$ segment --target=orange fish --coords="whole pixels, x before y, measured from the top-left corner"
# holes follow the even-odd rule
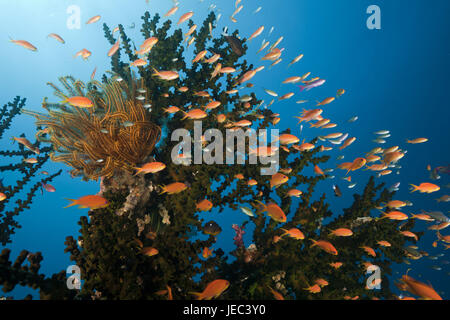
[[[437,231],[437,235],[438,239],[444,242],[449,243],[450,243],[450,235],[444,236],[441,235],[439,231]]]
[[[163,108],[164,112],[166,112],[170,114],[176,113],[177,112],[181,110],[177,107],[175,106],[171,106],[167,108]]]
[[[70,97],[61,102],[63,104],[68,103],[72,106],[78,107],[81,108],[89,108],[94,106],[93,102],[88,98],[87,97],[79,96],[73,96],[75,97]]]
[[[423,143],[428,141],[428,139],[426,138],[415,138],[417,139],[410,140],[406,140],[407,143],[414,144]]]
[[[153,76],[157,76],[162,80],[170,81],[179,78],[179,76],[178,72],[174,71],[157,71],[157,70],[153,68],[154,72]]]
[[[409,217],[405,214],[399,211],[392,211],[388,213],[382,212],[381,210],[381,212],[383,215],[383,217],[379,218],[376,219],[379,220],[386,218],[393,220],[399,220],[397,221],[407,220],[408,218]]]
[[[101,16],[99,15],[97,15],[89,19],[86,23],[87,24],[91,24],[96,22],[100,20]]]
[[[203,59],[206,55],[208,53],[207,50],[204,50],[199,53],[197,55],[192,61],[192,63],[195,63]]]
[[[413,233],[410,231],[401,231],[400,233],[405,236],[408,237],[414,238],[417,242],[418,240],[418,239],[417,235]]]
[[[285,300],[283,296],[278,292],[274,290],[270,287],[269,288],[272,294],[276,300]]]
[[[81,50],[75,54],[74,58],[75,58],[79,56],[80,56],[85,60],[89,58],[90,55],[91,57],[91,52],[85,48]]]
[[[315,284],[319,285],[320,287],[324,287],[328,285],[329,284],[328,281],[327,281],[324,279],[320,278],[315,280]]]
[[[259,27],[247,40],[248,41],[249,41],[255,38],[260,35],[263,31],[264,30],[264,26]]]
[[[213,203],[210,201],[206,199],[205,199],[196,204],[196,208],[200,211],[209,211],[213,207]]]
[[[209,257],[212,255],[212,249],[210,249],[206,247],[204,247],[202,254],[203,258],[207,259]]]
[[[10,39],[10,43],[11,42],[15,44],[19,45],[29,50],[33,51],[37,51],[37,48],[27,41],[23,40],[16,40]]]
[[[287,193],[288,196],[293,197],[300,197],[300,196],[302,193],[302,191],[295,189],[290,189]]]
[[[170,195],[173,194],[179,193],[187,189],[189,187],[185,184],[180,182],[175,182],[173,183],[162,187],[162,191],[160,194],[166,193]]]
[[[190,294],[197,296],[197,300],[211,300],[212,298],[216,298],[220,296],[229,286],[230,285],[229,281],[221,279],[217,279],[209,283],[206,287],[203,292],[199,293],[195,292],[190,292]]]
[[[422,183],[418,186],[413,184],[409,184],[412,186],[411,192],[420,191],[418,192],[425,193],[431,193],[440,190],[440,187],[434,184],[430,183]]]
[[[276,187],[276,188],[281,185],[287,182],[289,179],[287,176],[281,173],[277,173],[273,175],[272,176],[270,183],[270,186],[271,188]]]
[[[175,6],[171,8],[164,16],[164,17],[168,17],[174,14],[179,8],[178,6]]]
[[[257,202],[261,204],[262,206],[262,212],[268,212],[268,214],[274,221],[281,222],[286,222],[286,216],[284,212],[278,205],[274,203],[270,203],[266,205],[257,200]]]
[[[0,202],[5,200],[6,198],[7,200],[7,197],[4,193],[0,192]]]
[[[374,249],[370,248],[372,247],[365,246],[361,246],[363,247],[359,247],[365,250],[367,254],[372,255],[370,256],[376,257],[376,253],[375,253]]]
[[[406,286],[406,290],[415,295],[419,296],[424,299],[427,300],[442,300],[442,299],[436,291],[430,286],[418,281],[407,275],[403,275],[405,276],[402,276],[401,280]]]
[[[315,246],[317,246],[326,252],[331,254],[334,255],[338,255],[338,251],[336,249],[330,242],[323,240],[319,240],[317,241],[313,239],[309,239],[314,243],[309,247],[311,248]]]
[[[345,237],[352,236],[353,234],[352,230],[345,228],[339,228],[335,230],[331,230],[330,235],[329,233],[330,237],[332,235],[341,237]]]
[[[46,37],[50,37],[55,39],[61,43],[64,44],[65,42],[63,38],[57,34],[53,33],[51,33]]]
[[[258,182],[254,179],[250,179],[247,183],[247,185],[252,186],[254,186],[258,184]]]
[[[114,55],[118,50],[120,45],[120,39],[117,39],[116,43],[111,47],[107,54],[108,57],[110,57]]]
[[[292,228],[288,230],[286,229],[280,228],[280,231],[281,229],[284,233],[279,237],[282,237],[286,235],[297,240],[301,240],[305,239],[305,237],[303,233],[297,228]]]
[[[315,165],[314,168],[314,172],[319,175],[325,176],[324,172],[317,166],[319,165]]]
[[[307,288],[304,288],[304,290],[306,290],[310,292],[311,293],[317,293],[321,292],[321,287],[317,284],[314,285]]]
[[[189,12],[188,12],[182,15],[179,20],[177,24],[178,25],[179,25],[184,22],[191,18],[192,17],[194,13],[191,11]]]
[[[84,196],[78,199],[66,199],[72,201],[72,203],[65,207],[63,208],[67,208],[72,206],[79,205],[80,208],[88,208],[93,210],[106,207],[109,205],[108,201],[104,198],[100,196],[96,195],[87,195],[89,196]]]
[[[351,137],[344,141],[343,145],[338,148],[341,150],[347,147],[353,143],[356,139],[356,137]]]
[[[145,247],[141,249],[142,254],[143,254],[147,256],[153,256],[158,254],[159,252],[156,248],[150,247]]]
[[[137,171],[138,172],[134,175],[137,175],[143,172],[143,173],[147,174],[148,173],[155,173],[163,170],[167,167],[166,166],[164,163],[158,162],[152,162],[145,164],[140,168],[135,168]]]
[[[275,61],[279,59],[280,58],[282,53],[280,49],[276,48],[275,48],[271,50],[271,51],[261,58],[261,60]]]
[[[330,103],[335,100],[335,97],[329,97],[325,99],[321,102],[317,102],[317,105],[315,106],[321,106],[326,105]]]
[[[347,174],[351,171],[354,171],[359,169],[363,167],[366,163],[366,159],[361,157],[359,158],[357,158],[353,161],[346,174]]]
[[[194,120],[197,120],[205,118],[209,115],[204,111],[200,109],[193,109],[188,112],[187,113],[183,111],[182,112],[186,115],[181,119],[183,120],[187,118]]]
[[[376,243],[380,245],[380,246],[387,247],[391,247],[391,243],[387,241],[383,240],[379,241]]]

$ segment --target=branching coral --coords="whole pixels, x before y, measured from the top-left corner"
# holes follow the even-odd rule
[[[47,110],[48,114],[41,113],[28,110],[24,112],[33,116],[37,119],[37,124],[48,128],[49,139],[40,137],[40,140],[52,143],[55,151],[50,155],[53,161],[62,162],[73,168],[72,175],[82,175],[86,180],[91,179],[96,180],[100,177],[110,177],[122,169],[131,172],[137,165],[148,159],[161,135],[161,129],[151,121],[150,115],[144,107],[144,103],[136,98],[141,95],[137,90],[145,91],[142,81],[138,82],[133,78],[129,83],[115,79],[111,79],[102,84],[96,81],[90,82],[87,87],[80,81],[76,81],[71,77],[64,77],[60,79],[67,91],[67,95],[53,84],[49,84],[56,90],[55,95],[65,99],[72,96],[85,96],[95,103],[93,108],[84,109],[62,103],[50,105],[45,98],[42,107]]]

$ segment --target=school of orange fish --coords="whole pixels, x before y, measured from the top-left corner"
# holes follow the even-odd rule
[[[398,146],[385,148],[377,147],[352,161],[339,164],[338,168],[345,171],[345,180],[351,183],[351,178],[348,174],[355,174],[362,169],[377,172],[379,177],[391,174],[393,169],[398,167],[398,163],[407,153]],[[436,217],[436,213],[424,212],[409,216],[400,210],[407,205],[413,205],[409,201],[393,200],[383,206],[392,211],[384,212],[380,206],[382,216],[376,219],[404,220],[411,219],[442,222],[428,228],[437,232],[437,241],[432,244],[434,248],[441,242],[446,250],[450,247],[450,235],[443,235],[439,232],[450,225],[450,219],[441,213],[442,217]],[[324,117],[325,107],[346,93],[344,89],[339,89],[335,95],[318,101],[314,109],[304,109],[298,117],[301,131],[304,123],[309,123],[311,128],[323,130],[338,127],[329,119]],[[405,274],[397,286],[402,290],[407,291],[423,299],[442,299],[432,286],[418,281]],[[318,146],[310,143],[300,142],[300,138],[292,134],[283,134],[279,136],[280,148],[286,152],[293,150],[304,152],[320,147],[321,152],[333,150],[332,146]],[[239,72],[233,68],[224,66],[220,63],[220,55],[204,50],[196,55],[191,63],[203,63],[216,64],[211,77]],[[164,109],[168,114],[184,112],[184,119],[198,120],[208,117],[207,111],[219,107],[222,103],[211,100],[205,107],[183,111],[180,107],[170,106]],[[284,38],[281,37],[269,47],[269,41],[264,40],[257,53],[267,50],[261,61],[272,61],[271,67],[281,62],[284,50],[277,47]],[[226,280],[218,279],[208,284],[202,293],[191,293],[199,299],[210,299],[219,297],[231,284]],[[300,90],[309,90],[322,84],[326,81],[318,77],[309,78],[312,73],[308,72],[301,76],[289,76],[281,84],[294,84],[301,83]],[[317,136],[321,141],[336,145],[342,150],[353,144],[358,139],[340,132]],[[82,208],[96,209],[108,206],[108,201],[99,195],[88,195],[72,201],[68,207],[78,205]],[[286,213],[274,202],[266,203],[258,202],[258,213],[264,212],[276,222],[281,223],[286,222]],[[152,37],[145,40],[135,53],[142,57],[130,63],[130,67],[142,67],[148,64],[146,56],[158,42],[158,38]],[[290,168],[285,168],[270,177],[270,187],[275,188],[289,182]],[[306,238],[299,228],[281,229],[282,234],[273,238],[274,244],[286,237],[301,241]],[[160,162],[150,162],[136,169],[136,174],[152,174],[164,170],[166,165]],[[62,102],[78,108],[91,108],[95,104],[86,97],[74,96]],[[428,182],[412,184],[411,192],[432,193],[441,190],[438,185]],[[161,193],[171,195],[183,192],[189,186],[179,181],[162,187]],[[330,241],[309,239],[317,247],[332,255],[338,255],[338,251]],[[154,76],[165,81],[171,81],[180,77],[179,72],[172,70],[154,70]],[[251,80],[259,72],[265,69],[263,65],[236,78],[235,87]],[[324,279],[315,279],[313,285],[304,289],[312,293],[319,293],[329,283]],[[262,156],[275,154],[278,150],[272,147],[260,147],[249,152]],[[246,119],[235,122],[228,122],[226,127],[234,129],[252,126],[252,122]],[[274,90],[264,89],[267,94],[273,97],[278,97],[278,101],[291,99],[296,93],[290,92],[280,96]],[[196,206],[199,211],[210,211],[215,205],[207,199],[201,199]],[[338,237],[349,237],[353,235],[352,229],[338,228],[329,234]],[[13,139],[38,155],[39,153],[26,138],[13,137]],[[378,136],[374,143],[385,143],[390,134],[386,129],[374,133]],[[38,49],[28,41],[10,39],[14,43],[34,52]],[[195,37],[190,38],[198,25],[193,25],[185,34],[185,41],[188,47],[195,41]],[[248,44],[264,32],[265,26],[259,26],[246,40]],[[234,3],[236,9],[230,18],[233,23],[237,22],[236,16],[245,6],[238,0]],[[181,25],[193,17],[194,11],[188,11],[180,16],[177,25]],[[158,254],[158,249],[141,246],[143,255],[153,256]],[[112,56],[119,50],[120,42],[119,38],[107,53],[108,58]],[[248,178],[248,185],[253,186],[259,183],[255,180],[238,173],[234,178],[242,180]],[[287,196],[299,198],[303,191],[294,188],[287,191]],[[408,145],[428,142],[427,138],[421,137],[407,140]],[[83,49],[75,54],[86,60],[92,54],[89,50]],[[175,14],[180,9],[177,3],[163,16],[167,18]],[[297,63],[303,58],[303,54],[299,54],[290,61],[288,68]],[[409,257],[413,259],[417,258],[417,247],[410,246]],[[157,291],[159,295],[168,295],[168,299],[172,299],[171,287],[166,290]],[[369,255],[375,257],[376,253],[372,247],[360,247]],[[406,237],[418,239],[412,231],[398,231]],[[64,44],[63,37],[51,32],[48,36]],[[326,171],[315,165],[314,174],[326,176]],[[211,248],[204,248],[202,255],[205,259],[212,255]],[[93,24],[100,20],[102,16],[98,15],[88,20],[85,24]],[[281,300],[285,299],[280,293],[270,288],[275,299]],[[216,117],[219,124],[227,121],[226,115],[220,114]],[[389,242],[379,238],[378,245],[384,247],[391,247]],[[280,121],[280,114],[275,114],[271,122],[275,125]],[[337,197],[343,194],[335,184],[333,188]],[[242,211],[250,216],[254,215],[250,209],[242,207]],[[30,164],[37,163],[35,157],[23,160]],[[197,96],[209,97],[208,92],[195,92]],[[445,202],[450,200],[447,194],[437,200]],[[45,189],[50,192],[56,191],[52,186],[46,184]],[[331,265],[338,270],[342,262],[336,262]],[[236,94],[240,88],[227,91],[228,94]],[[5,200],[8,196],[0,192],[0,201]],[[187,92],[189,88],[180,86],[179,92]],[[306,100],[298,100],[298,104],[308,103]],[[415,299],[411,297],[398,297],[405,300]],[[274,98],[266,107],[270,107],[275,102]],[[262,7],[258,7],[253,13],[259,12]],[[96,68],[91,76],[92,80],[95,76]],[[356,116],[348,122],[357,121]],[[356,299],[359,297],[344,297],[348,299]],[[354,188],[355,183],[347,185]],[[367,262],[366,269],[372,264]],[[115,27],[113,34],[119,30]],[[252,83],[246,87],[253,87]],[[209,28],[212,35],[211,24]],[[342,155],[337,159],[343,159]]]

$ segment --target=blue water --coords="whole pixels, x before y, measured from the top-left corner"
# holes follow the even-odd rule
[[[285,36],[279,48],[284,48],[283,61],[269,72],[262,71],[251,81],[256,84],[255,92],[268,101],[272,100],[261,88],[268,88],[282,94],[293,91],[297,94],[292,99],[274,104],[271,109],[283,115],[278,128],[290,127],[293,134],[299,134],[297,120],[293,118],[302,108],[312,104],[298,105],[293,101],[303,99],[314,101],[335,95],[336,89],[345,88],[346,94],[323,109],[326,117],[339,124],[336,131],[349,133],[357,138],[356,142],[345,150],[345,161],[350,161],[375,147],[373,132],[382,129],[390,130],[392,135],[382,147],[398,145],[408,150],[406,157],[401,160],[401,174],[377,178],[389,186],[400,180],[400,189],[395,198],[401,200],[409,200],[415,204],[407,211],[418,213],[421,209],[448,212],[448,204],[438,204],[433,200],[449,192],[443,187],[450,182],[445,175],[436,183],[441,185],[441,191],[431,195],[408,193],[407,185],[430,181],[425,166],[447,165],[449,160],[448,97],[450,62],[450,21],[448,17],[450,2],[446,0],[424,1],[400,0],[391,1],[371,0],[295,0],[273,1],[243,0],[244,9],[236,16],[238,23],[234,23],[228,18],[234,10],[234,1],[183,0],[178,11],[171,19],[178,19],[182,13],[193,10],[195,23],[199,24],[207,14],[209,5],[215,3],[222,14],[216,34],[227,25],[230,33],[238,27],[241,36],[248,37],[262,24],[266,27],[264,33],[249,44],[248,60],[258,66],[262,64],[256,54],[263,38],[274,42],[281,36]],[[102,23],[106,22],[111,29],[122,22],[129,37],[139,44],[143,39],[140,33],[141,17],[146,10],[162,15],[172,7],[172,0],[133,1],[103,0],[51,1],[47,0],[35,1],[2,1],[0,27],[2,31],[0,57],[2,68],[0,104],[10,101],[17,95],[27,98],[27,108],[38,111],[43,97],[56,101],[46,81],[56,82],[59,75],[70,75],[86,81],[97,66],[97,78],[111,67],[106,53],[110,47],[103,34]],[[76,198],[99,191],[98,183],[87,183],[77,179],[71,179],[62,165],[51,163],[45,169],[51,173],[63,168],[65,173],[52,183],[57,189],[57,193],[40,195],[35,198],[32,208],[19,216],[18,220],[22,227],[12,238],[13,243],[7,246],[14,257],[23,249],[42,252],[44,256],[41,271],[48,275],[67,268],[71,263],[68,254],[63,254],[65,236],[78,234],[78,219],[87,212],[73,208],[61,210],[68,202],[63,198]],[[346,188],[346,182],[340,179],[344,171],[335,170],[336,180],[320,182],[315,194],[318,198],[324,191],[328,194],[334,214],[339,214],[353,202],[352,193],[361,192],[370,175],[362,171],[351,175],[357,186],[353,189]],[[411,264],[410,275],[431,283],[447,299],[450,295],[449,266],[443,266],[442,272],[429,269],[438,262],[424,258]],[[233,248],[231,223],[240,223],[247,217],[241,213],[229,210],[218,215],[214,213],[204,219],[216,219],[223,229],[215,246],[227,251]],[[324,86],[300,94],[295,86],[280,84],[287,76],[302,75],[307,72],[327,80]],[[366,8],[374,3],[381,8],[381,30],[369,30],[366,26]],[[33,119],[23,116],[16,119],[10,135],[24,133],[30,136],[34,133]],[[74,3],[81,9],[81,29],[68,29],[66,23],[68,16],[66,9]],[[428,231],[418,246],[432,255],[443,251],[430,247],[436,236]],[[28,40],[38,48],[38,52],[32,52],[8,42],[8,38]],[[93,53],[87,62],[72,56],[84,47]],[[428,137],[429,142],[417,145],[405,145],[405,138]],[[300,136],[308,140],[318,135],[318,129],[309,130],[305,128]],[[338,199],[333,196],[331,185],[337,182],[344,194]],[[63,45],[46,36],[53,32],[61,35],[67,42]],[[305,55],[301,61],[287,70],[287,64],[301,52]],[[20,299],[31,290],[18,288],[11,294]],[[102,16],[100,22],[90,25],[84,23],[97,13]],[[332,158],[325,167],[335,169],[337,152],[331,151]],[[416,231],[424,230],[428,224],[421,222],[416,225]],[[246,246],[251,243],[249,228],[245,238]],[[406,270],[406,266],[399,266],[397,277]],[[354,123],[346,123],[354,115],[360,118]],[[252,13],[260,5],[263,9],[257,14]],[[276,27],[271,36],[267,35],[272,26]],[[450,260],[447,252],[441,260]],[[9,146],[9,139],[1,144]],[[135,29],[128,28],[134,21]]]

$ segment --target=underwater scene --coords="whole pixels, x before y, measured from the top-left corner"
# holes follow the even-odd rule
[[[0,300],[448,300],[450,296],[450,160],[449,135],[450,1],[396,0],[133,0],[1,0],[0,159]]]

